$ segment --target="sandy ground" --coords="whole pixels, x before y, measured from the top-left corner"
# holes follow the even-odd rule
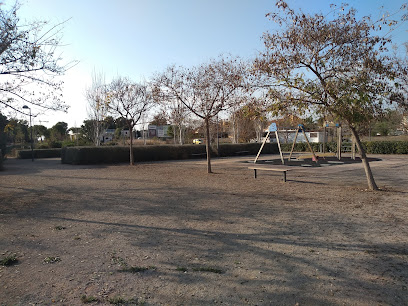
[[[0,266],[0,305],[79,305],[93,299],[100,304],[120,303],[146,305],[408,305],[408,156],[382,156],[371,164],[378,185],[384,190],[376,192],[368,191],[361,163],[323,167],[297,167],[288,173],[288,181],[284,183],[280,174],[262,171],[256,180],[246,162],[252,156],[213,160],[214,174],[206,174],[205,162],[201,160],[145,163],[132,167],[125,165],[76,166],[62,164],[56,159],[34,161],[9,159],[0,175],[0,260],[15,253],[19,262],[11,266]]]

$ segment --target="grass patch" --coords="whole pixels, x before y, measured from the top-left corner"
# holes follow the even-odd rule
[[[185,267],[177,267],[176,270],[182,272],[186,272],[189,270]]]
[[[93,296],[89,296],[83,295],[81,297],[81,302],[85,304],[90,303],[100,302],[99,301],[99,299]]]
[[[220,269],[212,267],[197,267],[192,269],[194,270],[192,271],[203,272],[207,272],[219,274],[225,273]]]
[[[111,259],[112,263],[118,265],[122,267],[127,267],[128,265],[125,259],[115,255],[115,253],[113,253],[111,257]]]
[[[118,271],[120,272],[137,273],[141,272],[145,272],[149,270],[156,270],[156,267],[152,266],[146,267],[135,266],[137,267],[126,267]]]
[[[57,257],[49,256],[51,257],[47,257],[44,259],[44,263],[50,264],[53,263],[59,262],[61,261],[60,257],[56,256]]]
[[[113,305],[138,305],[142,306],[146,304],[145,303],[144,301],[140,301],[137,299],[133,298],[129,299],[125,299],[125,298],[118,296],[114,296],[116,297],[109,298],[108,302]]]
[[[108,299],[109,303],[115,305],[119,305],[124,304],[130,302],[124,298],[119,296],[116,296]]]
[[[10,266],[14,265],[18,263],[18,260],[15,254],[11,255],[9,255],[4,258],[0,260],[0,264],[3,266]]]

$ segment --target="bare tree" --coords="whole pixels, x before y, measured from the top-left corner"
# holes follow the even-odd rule
[[[241,110],[242,113],[245,118],[253,123],[253,128],[255,133],[255,137],[257,142],[261,142],[262,137],[264,129],[265,129],[268,122],[267,113],[266,101],[264,97],[250,97]]]
[[[153,105],[153,99],[148,89],[147,85],[139,84],[133,82],[127,78],[121,77],[116,78],[118,79],[114,79],[108,87],[108,101],[107,105],[109,112],[116,116],[123,118],[126,122],[130,133],[130,165],[134,165],[133,148],[133,129],[138,122],[140,121],[142,117]]]
[[[172,126],[174,139],[174,143],[176,144],[176,138],[178,132],[178,142],[181,146],[184,142],[184,138],[185,126],[187,122],[189,114],[188,110],[182,102],[174,95],[169,94],[167,92],[160,90],[159,86],[161,75],[156,75],[154,79],[151,83],[153,90],[153,95],[155,102],[162,106],[162,111],[166,113],[169,121]]]
[[[211,174],[210,137],[210,127],[211,119],[221,112],[231,107],[237,103],[236,94],[243,85],[245,76],[245,66],[239,59],[221,58],[218,60],[213,60],[206,64],[190,68],[171,66],[163,73],[154,77],[155,90],[164,101],[172,101],[176,100],[180,103],[192,113],[204,121],[206,140],[207,164],[207,172]]]
[[[245,104],[242,100],[238,100],[235,102],[237,102],[234,106],[230,108],[229,113],[230,111],[230,130],[232,134],[232,143],[239,143],[240,129],[240,124],[241,114],[240,109],[241,111],[241,106]],[[240,97],[237,97],[237,99],[240,99]]]
[[[71,62],[67,64],[62,64],[62,58],[58,54],[58,49],[61,45],[61,32],[64,22],[51,26],[45,21],[25,22],[21,24],[18,14],[19,4],[17,3],[8,11],[3,9],[4,5],[0,7],[0,105],[19,111],[22,105],[28,103],[41,109],[46,110],[61,110],[65,111],[69,108],[62,100],[61,88],[62,82],[57,81],[56,77],[66,72],[76,62]]]
[[[174,101],[173,100],[172,106],[170,109],[170,118],[174,127],[178,128],[174,130],[175,134],[178,130],[178,135],[179,143],[181,146],[184,142],[184,136],[186,123],[188,119],[188,115],[186,107],[179,101],[178,100]]]
[[[88,102],[88,114],[93,124],[93,141],[95,146],[99,146],[101,137],[104,132],[106,126],[104,119],[107,115],[108,110],[107,105],[107,89],[105,83],[105,78],[103,72],[97,72],[94,70],[92,74],[92,83],[90,87],[86,89],[85,94],[86,98]]]
[[[277,11],[267,15],[282,28],[277,32],[264,34],[265,51],[255,62],[255,67],[262,73],[270,78],[270,88],[268,93],[271,98],[270,108],[276,114],[283,113],[294,108],[301,113],[313,111],[319,115],[334,115],[348,124],[356,140],[361,156],[366,174],[369,189],[377,189],[365,152],[360,140],[358,129],[382,112],[384,106],[397,99],[399,90],[393,81],[399,74],[395,67],[395,60],[390,56],[387,47],[391,42],[389,38],[376,35],[375,30],[382,26],[393,26],[398,22],[388,19],[373,21],[367,16],[358,21],[354,8],[344,12],[344,7],[338,8],[334,6],[331,13],[310,15],[302,12],[295,12],[283,1],[276,1]]]

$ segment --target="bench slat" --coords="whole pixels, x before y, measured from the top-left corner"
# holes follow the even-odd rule
[[[289,171],[292,169],[284,168],[278,168],[257,166],[249,166],[248,169],[251,169],[256,170],[254,169],[263,170],[267,170],[271,171],[284,172]]]
[[[257,176],[257,170],[265,170],[278,172],[282,172],[283,174],[283,179],[285,183],[286,181],[286,172],[291,170],[292,169],[285,168],[271,167],[253,166],[249,166],[248,169],[250,169],[254,170],[254,177],[256,180]]]

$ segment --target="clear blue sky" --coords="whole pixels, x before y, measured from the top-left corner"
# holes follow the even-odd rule
[[[56,113],[39,116],[35,125],[41,123],[49,127],[59,121],[66,121],[70,127],[80,126],[87,117],[86,102],[84,95],[85,88],[91,84],[91,74],[94,69],[105,73],[107,83],[116,75],[127,76],[136,81],[142,81],[151,77],[153,73],[162,71],[170,64],[189,66],[200,64],[223,53],[227,53],[245,58],[254,57],[263,47],[261,37],[264,31],[272,30],[275,25],[266,18],[265,14],[274,10],[274,0],[117,0],[113,1],[97,0],[21,0],[22,6],[20,13],[21,19],[43,19],[56,23],[69,19],[64,28],[63,42],[67,44],[62,50],[63,56],[67,61],[73,59],[81,61],[78,65],[70,70],[63,78],[65,82],[64,98],[71,107],[68,114]],[[380,5],[391,11],[397,10],[406,0],[351,0],[349,4],[357,9],[360,15],[371,15],[378,18]],[[306,12],[328,12],[330,3],[341,3],[346,1],[314,0],[287,0],[290,7],[300,7]],[[408,39],[407,27],[405,25],[395,33],[400,45]],[[6,4],[14,2],[7,0]]]

